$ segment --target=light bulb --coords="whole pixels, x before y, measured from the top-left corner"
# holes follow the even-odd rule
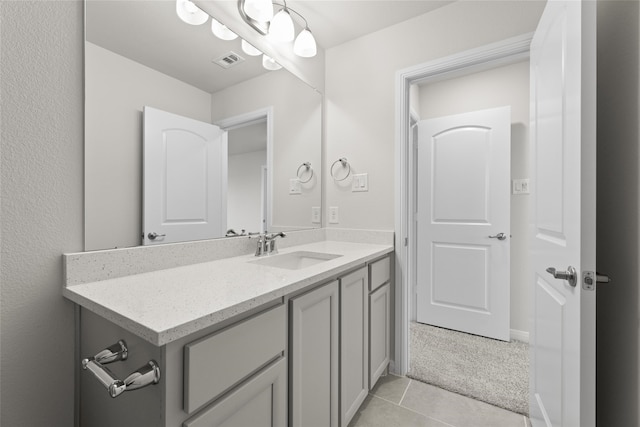
[[[192,25],[200,25],[205,23],[208,19],[209,15],[197,7],[195,4],[188,0],[176,0],[176,12],[180,19],[186,23]]]
[[[273,5],[271,0],[246,0],[244,4],[244,10],[247,15],[251,18],[259,22],[269,22],[273,17]]]
[[[225,26],[218,21],[212,18],[211,26],[212,32],[215,36],[223,40],[234,40],[239,36]]]
[[[301,57],[314,57],[317,53],[317,47],[315,39],[309,29],[305,28],[298,36],[295,41],[293,49],[295,54]]]
[[[262,54],[262,52],[261,51],[250,44],[243,39],[241,42],[241,46],[243,51],[244,52],[248,55],[253,56],[257,56]]]
[[[274,59],[270,57],[263,53],[262,64],[265,69],[273,71],[281,69],[282,67],[281,65],[277,63]]]
[[[271,21],[269,27],[269,36],[274,40],[282,42],[288,42],[294,40],[294,26],[293,21],[289,13],[286,9],[281,9],[274,17]]]

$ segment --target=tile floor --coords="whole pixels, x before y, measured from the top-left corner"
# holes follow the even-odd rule
[[[531,427],[527,417],[482,402],[404,377],[395,376],[390,374],[381,378],[350,423],[348,427]]]

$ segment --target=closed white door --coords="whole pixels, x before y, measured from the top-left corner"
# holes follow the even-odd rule
[[[146,106],[144,110],[143,177],[143,244],[148,245],[224,237],[226,229],[227,143],[227,134],[217,126],[177,115]]]
[[[531,87],[531,188],[532,206],[531,241],[533,316],[530,334],[531,357],[530,412],[533,426],[595,427],[595,291],[582,277],[596,269],[595,215],[596,211],[596,106],[595,102],[596,80],[596,25],[595,2],[565,1],[550,0],[546,6],[531,45],[530,73]],[[560,272],[569,272],[575,270],[575,280],[565,280]]]
[[[491,109],[426,120],[419,122],[417,188],[417,318],[419,322],[502,340],[509,340],[510,328],[510,106]]]

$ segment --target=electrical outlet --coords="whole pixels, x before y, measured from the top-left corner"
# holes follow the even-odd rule
[[[320,223],[321,221],[321,208],[319,207],[312,207],[312,215],[311,222],[314,223]]]
[[[334,224],[340,223],[339,222],[339,218],[338,207],[330,207],[329,210],[329,223]]]

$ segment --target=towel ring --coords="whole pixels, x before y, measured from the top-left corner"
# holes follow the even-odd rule
[[[334,180],[338,182],[343,181],[350,175],[351,171],[351,167],[346,158],[342,157],[335,161],[332,165],[330,169],[330,173]],[[343,168],[347,166],[348,170],[346,174],[343,178],[339,179],[337,179],[334,173],[334,167],[337,163],[341,163]]]
[[[298,178],[300,183],[304,184],[309,182],[313,177],[314,173],[312,168],[310,162],[303,162],[298,168],[296,174]],[[301,170],[303,167],[307,169],[305,170],[310,173],[308,179],[304,180],[304,181],[301,179]],[[303,170],[302,174],[304,174]]]

